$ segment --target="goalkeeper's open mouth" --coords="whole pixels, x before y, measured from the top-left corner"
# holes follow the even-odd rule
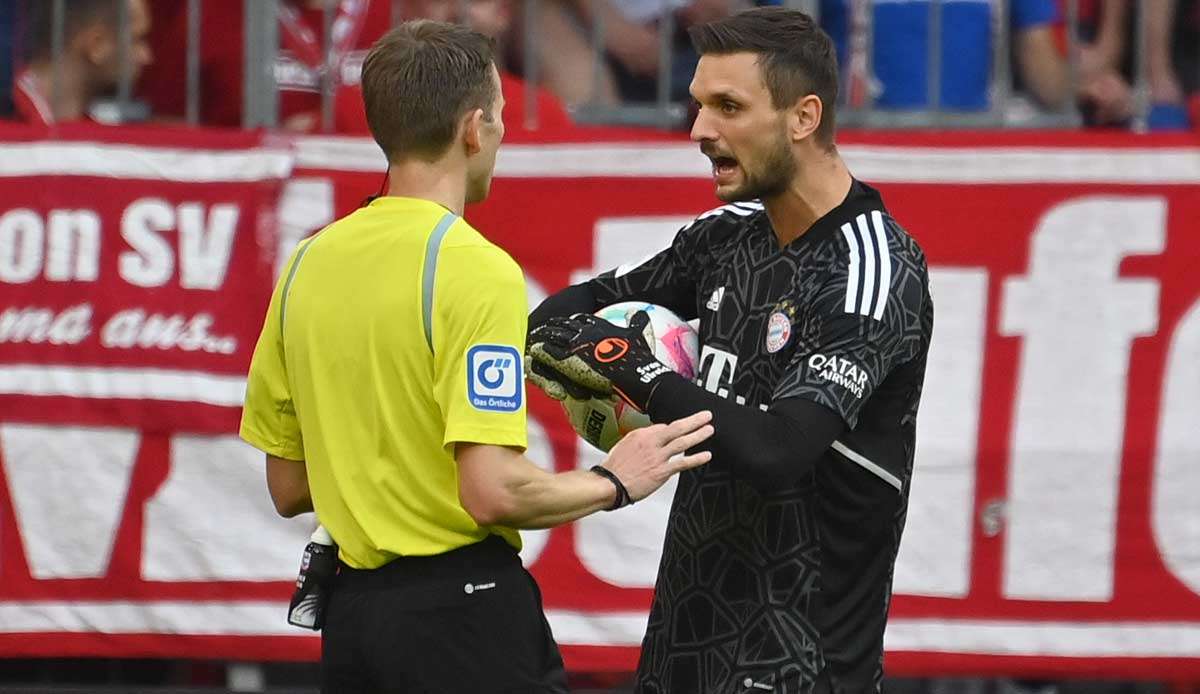
[[[714,178],[719,182],[723,179],[727,179],[733,176],[737,172],[738,166],[737,160],[731,157],[719,156],[710,156]]]

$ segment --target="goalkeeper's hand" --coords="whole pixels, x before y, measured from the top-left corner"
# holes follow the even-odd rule
[[[602,395],[615,394],[643,413],[651,395],[661,378],[672,371],[655,358],[643,334],[650,320],[646,311],[639,311],[630,318],[628,327],[621,327],[590,314],[576,314],[568,318],[553,318],[531,331],[529,352],[532,362],[531,375],[537,369],[547,368],[559,376],[557,380]]]
[[[551,398],[558,401],[562,401],[568,398],[584,401],[594,398],[607,399],[609,394],[591,390],[573,382],[551,367],[534,360],[531,354],[527,353],[524,358],[526,379],[535,385]]]

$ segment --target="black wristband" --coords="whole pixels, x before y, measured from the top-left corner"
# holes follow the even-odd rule
[[[634,503],[632,498],[623,484],[614,473],[601,465],[595,465],[588,470],[607,479],[613,484],[616,489],[616,497],[612,506],[605,510],[612,511]]]

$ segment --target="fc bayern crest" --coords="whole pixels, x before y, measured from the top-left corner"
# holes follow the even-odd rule
[[[792,329],[792,325],[790,320],[786,314],[782,312],[774,312],[769,318],[767,327],[766,344],[766,349],[768,353],[775,353],[782,349],[787,343],[791,335]]]

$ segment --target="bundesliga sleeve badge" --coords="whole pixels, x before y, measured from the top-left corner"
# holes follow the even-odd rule
[[[521,356],[514,346],[481,344],[472,346],[467,352],[467,380],[468,400],[476,410],[509,413],[518,411],[522,404],[523,364]]]

